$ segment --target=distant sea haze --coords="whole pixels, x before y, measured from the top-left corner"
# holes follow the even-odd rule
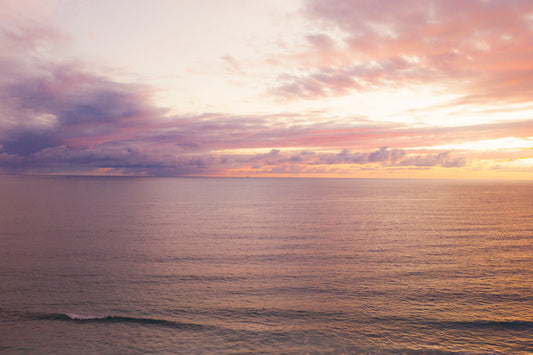
[[[0,176],[0,353],[44,353],[65,354],[88,353],[368,353],[382,354],[507,353],[526,354],[533,350],[533,182],[485,181],[241,178],[26,177]]]

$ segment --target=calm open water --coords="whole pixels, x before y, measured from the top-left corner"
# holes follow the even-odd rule
[[[32,177],[0,176],[0,352],[9,353],[337,353],[533,353],[533,182],[498,182],[399,180],[317,179]]]

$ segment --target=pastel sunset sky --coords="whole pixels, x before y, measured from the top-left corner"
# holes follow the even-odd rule
[[[533,179],[533,0],[407,0],[403,1],[347,0],[0,0],[0,172],[11,174],[63,174],[177,176],[255,176]]]

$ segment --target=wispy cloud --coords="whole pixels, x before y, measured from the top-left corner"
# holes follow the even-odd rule
[[[424,83],[444,75],[431,68],[423,67],[402,57],[395,57],[352,66],[340,67],[329,67],[316,69],[309,74],[299,75],[283,75],[279,78],[283,83],[277,90],[277,94],[290,98],[299,98],[314,99],[322,97],[344,95],[354,90],[359,91],[374,90],[384,86],[391,87],[402,87],[406,85]]]
[[[315,45],[306,52],[301,52],[294,58],[307,65],[306,70],[299,69],[297,73],[287,72],[279,77],[279,85],[275,92],[280,95],[292,99],[316,99],[322,97],[345,95],[352,92],[372,89],[437,83],[444,85],[462,96],[462,103],[483,103],[487,100],[498,100],[504,102],[528,102],[533,94],[533,69],[530,59],[533,55],[533,3],[518,0],[504,1],[464,0],[458,1],[451,0],[420,1],[310,0],[306,2],[305,15],[322,29],[323,33],[315,33],[308,39]],[[341,44],[333,48],[329,33],[334,30],[341,33],[336,35]]]

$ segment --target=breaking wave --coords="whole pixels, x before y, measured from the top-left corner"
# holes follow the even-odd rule
[[[104,315],[83,314],[73,313],[18,313],[18,316],[28,319],[60,321],[82,323],[106,323],[110,324],[115,323],[125,323],[145,325],[150,325],[174,328],[196,330],[202,330],[208,328],[208,326],[190,323],[186,323],[170,320],[153,318],[133,317],[126,316]]]

